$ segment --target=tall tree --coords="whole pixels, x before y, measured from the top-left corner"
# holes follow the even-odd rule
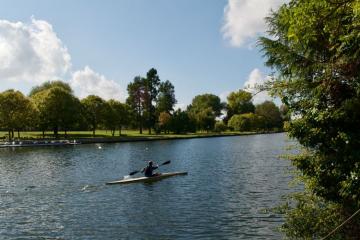
[[[156,109],[158,113],[165,112],[170,113],[174,110],[173,108],[177,101],[175,98],[175,92],[174,87],[170,81],[168,80],[164,82],[162,82],[160,83],[159,92],[159,94],[157,98]]]
[[[175,111],[171,117],[169,125],[169,129],[177,134],[181,133],[194,132],[196,131],[196,122],[191,118],[189,116],[188,112],[179,109]]]
[[[283,228],[289,238],[307,238],[311,239],[323,237],[345,220],[360,207],[360,127],[360,15],[360,4],[358,0],[292,0],[270,16],[267,20],[271,38],[261,37],[260,41],[267,58],[267,65],[276,69],[278,75],[271,85],[273,94],[277,95],[288,108],[292,117],[287,129],[291,137],[295,137],[305,149],[304,154],[294,156],[292,162],[301,173],[301,177],[304,181],[306,191],[301,195],[297,195],[295,207],[287,211],[287,221]],[[348,222],[332,235],[331,239],[356,239],[360,230],[360,221],[355,219]]]
[[[115,132],[118,128],[119,132],[119,136],[121,136],[121,131],[123,126],[128,124],[129,122],[129,115],[128,106],[125,104],[120,102],[113,99],[110,99],[107,103],[107,107],[105,115],[105,126],[112,131],[112,136],[116,135],[115,134]]]
[[[105,121],[105,116],[108,106],[106,102],[101,97],[94,95],[89,95],[89,96],[81,100],[83,111],[85,118],[90,125],[93,132],[93,137],[95,137],[95,132],[98,125],[104,123]]]
[[[272,102],[270,101],[266,101],[262,103],[257,105],[255,111],[256,114],[263,117],[264,121],[264,128],[265,128],[269,130],[275,128],[281,128],[283,123],[280,111],[279,108]]]
[[[126,101],[132,111],[135,112],[137,125],[138,125],[140,134],[142,134],[143,124],[144,107],[145,103],[145,95],[146,93],[144,85],[144,78],[138,76],[134,78],[133,82],[129,83],[127,87],[128,95],[128,97]]]
[[[31,101],[25,96],[21,92],[12,90],[8,90],[0,93],[0,124],[1,128],[7,129],[9,134],[9,138],[14,138],[14,130],[18,131],[18,137],[20,137],[20,130],[30,127],[36,118],[36,112],[34,107]]]
[[[198,128],[200,129],[209,131],[210,130],[214,127],[215,122],[215,118],[221,115],[221,111],[224,107],[224,106],[221,102],[219,97],[215,95],[211,94],[204,94],[202,95],[197,95],[192,101],[191,105],[188,106],[188,110],[190,117],[196,120]]]
[[[39,124],[43,129],[43,131],[48,128],[52,129],[56,138],[58,137],[58,131],[62,128],[65,132],[69,129],[74,126],[74,125],[78,119],[80,112],[80,106],[79,101],[72,93],[61,87],[56,86],[51,88],[38,92],[31,97],[39,113]]]
[[[253,103],[252,102],[252,94],[241,89],[236,92],[231,92],[227,97],[227,102],[228,100],[227,107],[227,115],[225,119],[225,122],[229,119],[235,114],[254,113],[255,109],[255,107]]]
[[[145,92],[144,104],[145,102],[145,112],[147,119],[147,124],[146,124],[148,128],[149,134],[151,134],[151,129],[154,128],[156,121],[156,115],[155,108],[154,104],[157,99],[157,96],[159,92],[160,79],[158,75],[157,70],[153,68],[152,68],[147,72],[147,76],[144,80]]]

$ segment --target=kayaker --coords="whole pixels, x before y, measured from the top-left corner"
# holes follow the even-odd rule
[[[151,161],[149,161],[148,164],[148,166],[144,167],[146,168],[143,168],[141,172],[144,173],[145,176],[148,177],[152,177],[158,175],[158,173],[155,173],[154,175],[153,170],[154,170],[158,168],[157,164],[156,166],[153,166],[153,162]]]

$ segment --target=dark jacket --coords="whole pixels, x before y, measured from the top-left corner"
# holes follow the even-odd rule
[[[159,167],[155,166],[149,166],[145,167],[141,172],[145,174],[144,175],[147,177],[151,177],[155,174],[153,174],[153,170],[157,169]]]

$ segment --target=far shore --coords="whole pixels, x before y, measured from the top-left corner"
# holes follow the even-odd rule
[[[44,138],[25,137],[8,141],[4,139],[0,142],[0,146],[5,147],[10,147],[17,146],[15,147],[28,146],[34,146],[38,145],[40,146],[44,143],[51,145],[47,143],[52,143],[55,145],[65,145],[84,144],[107,143],[130,142],[150,141],[169,140],[189,139],[200,138],[228,137],[235,136],[241,136],[262,134],[266,134],[279,133],[283,131],[263,131],[261,132],[234,132],[212,133],[203,133],[181,134],[151,134],[153,135],[145,134],[128,135],[114,136],[106,136],[99,134],[99,137],[81,137],[81,134],[69,134],[65,139],[64,135],[57,139],[48,137]]]

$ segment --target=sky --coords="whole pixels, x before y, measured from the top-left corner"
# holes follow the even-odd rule
[[[162,81],[169,80],[173,83],[178,107],[185,108],[197,94],[211,93],[217,95],[224,101],[230,92],[267,81],[272,70],[264,66],[265,58],[256,43],[258,37],[266,35],[266,26],[264,18],[269,15],[271,9],[276,10],[285,0],[127,0],[0,0],[0,90],[15,89],[28,94],[31,88],[46,81],[59,79],[69,83],[78,97],[83,98],[91,94],[99,95],[105,99],[113,98],[124,102],[127,96],[126,86],[137,76],[145,76],[149,68],[156,68]],[[266,93],[256,94],[254,102],[259,103],[270,98]]]

